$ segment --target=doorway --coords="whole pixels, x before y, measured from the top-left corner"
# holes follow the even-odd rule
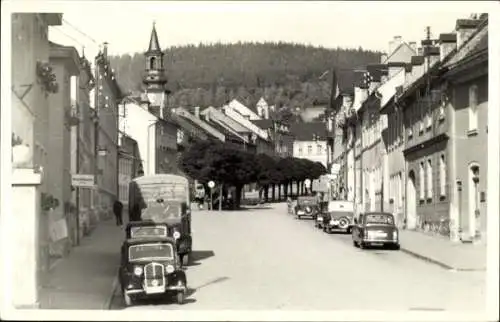
[[[406,200],[407,205],[406,210],[406,225],[407,229],[415,229],[416,227],[417,216],[416,205],[417,207],[416,201],[417,195],[416,197],[415,174],[413,170],[408,175]]]
[[[468,203],[469,207],[468,212],[469,231],[469,235],[473,240],[476,236],[476,234],[479,227],[478,222],[480,218],[479,203],[478,197],[479,193],[478,189],[479,179],[479,165],[474,163],[469,166],[469,180],[467,189],[468,191]]]

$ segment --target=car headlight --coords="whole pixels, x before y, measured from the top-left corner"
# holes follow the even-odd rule
[[[142,275],[143,271],[143,268],[140,266],[136,266],[134,269],[134,274],[138,276]]]
[[[317,217],[318,221],[323,221],[323,217],[318,217],[318,219]]]
[[[174,272],[175,268],[174,270],[174,266],[170,265],[167,265],[166,268],[166,273],[170,274]]]
[[[175,231],[173,234],[174,239],[178,239],[182,236],[181,235],[179,231]]]

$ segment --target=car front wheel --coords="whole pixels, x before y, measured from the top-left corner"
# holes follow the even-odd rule
[[[124,301],[126,306],[131,306],[135,303],[134,302],[131,296],[127,294],[124,291],[123,293]]]
[[[181,291],[176,294],[176,300],[177,304],[181,305],[184,304],[185,299],[185,295],[183,291]]]

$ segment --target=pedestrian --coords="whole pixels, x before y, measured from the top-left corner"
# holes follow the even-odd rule
[[[123,204],[118,200],[117,199],[114,203],[113,207],[113,211],[115,215],[116,219],[117,226],[122,226],[122,218]]]

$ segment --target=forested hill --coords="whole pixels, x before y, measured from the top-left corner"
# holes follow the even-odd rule
[[[167,87],[173,92],[169,102],[169,106],[220,106],[228,100],[236,98],[248,107],[253,107],[262,95],[269,104],[279,107],[301,107],[326,104],[329,100],[331,73],[321,78],[325,71],[334,67],[338,69],[339,84],[341,89],[352,89],[354,74],[345,69],[361,68],[370,63],[379,62],[380,53],[358,49],[329,49],[282,42],[278,43],[248,43],[224,44],[172,47],[165,51],[165,67],[169,82]],[[118,81],[124,92],[142,91],[142,76],[145,66],[143,52],[132,55],[126,55],[111,57],[111,65],[116,71]]]

